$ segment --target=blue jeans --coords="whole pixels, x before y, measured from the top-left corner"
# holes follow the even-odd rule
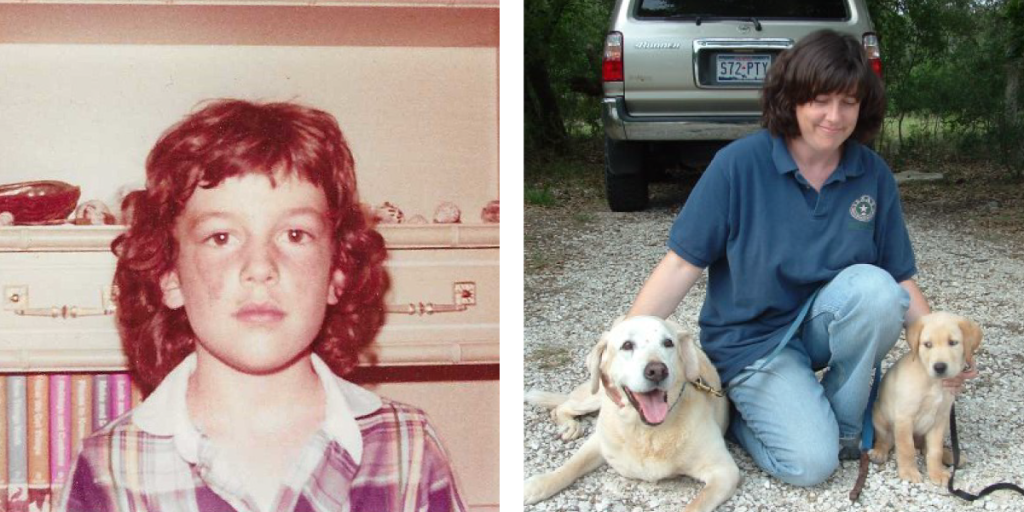
[[[843,270],[820,291],[801,327],[787,346],[760,371],[752,371],[764,362],[760,359],[735,377],[734,383],[752,373],[749,378],[728,393],[734,407],[728,434],[743,447],[764,471],[792,485],[809,486],[823,482],[837,469],[840,445],[857,446],[870,390],[872,371],[899,339],[910,300],[909,295],[886,271],[872,265],[854,265]],[[828,369],[821,381],[816,378],[815,370]]]

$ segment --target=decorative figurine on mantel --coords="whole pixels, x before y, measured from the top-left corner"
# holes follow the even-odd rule
[[[439,204],[436,209],[434,214],[433,223],[444,224],[461,223],[461,211],[455,203],[448,201],[444,201]]]
[[[389,202],[385,202],[375,209],[375,214],[380,224],[401,224],[404,218],[404,214],[401,209]]]
[[[82,203],[76,210],[73,223],[77,225],[108,225],[117,224],[117,220],[111,210],[103,201],[97,200],[90,200]]]
[[[59,181],[32,181],[0,185],[0,224],[9,225],[62,224],[75,208],[80,195],[80,187]]]
[[[485,223],[500,223],[500,201],[496,199],[489,202],[487,204],[482,210],[481,215],[481,220]]]

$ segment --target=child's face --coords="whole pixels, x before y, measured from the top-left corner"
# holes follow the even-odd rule
[[[332,227],[328,217],[329,210],[323,190],[297,178],[277,179],[275,189],[263,175],[251,174],[227,179],[212,189],[197,188],[173,227],[179,250],[175,268],[162,281],[165,304],[173,309],[183,305],[197,340],[197,351],[207,353],[234,369],[249,373],[265,373],[284,368],[306,350],[321,329],[327,304],[337,302],[332,289]]]

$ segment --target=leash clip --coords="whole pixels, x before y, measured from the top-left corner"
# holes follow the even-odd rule
[[[698,377],[696,381],[691,382],[696,388],[704,392],[720,398],[724,397],[724,393],[720,390],[713,388],[705,383],[702,378]]]

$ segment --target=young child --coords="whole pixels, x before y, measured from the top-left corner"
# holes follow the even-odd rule
[[[421,410],[381,398],[339,377],[353,368],[384,322],[383,295],[388,285],[383,238],[368,222],[357,196],[353,157],[332,115],[295,104],[223,100],[211,103],[174,126],[161,137],[147,159],[147,188],[127,199],[133,214],[127,231],[112,244],[119,259],[114,280],[120,291],[117,320],[132,374],[146,391],[155,388],[142,405],[86,439],[57,510],[92,512],[141,510],[156,511],[465,511],[445,451]]]

